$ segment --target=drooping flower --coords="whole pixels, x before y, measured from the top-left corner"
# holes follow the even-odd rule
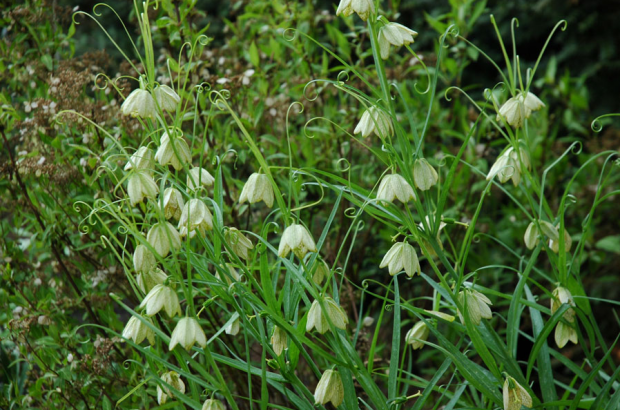
[[[149,272],[157,267],[157,262],[155,257],[151,251],[143,244],[138,244],[134,252],[133,258],[134,268],[137,273]]]
[[[572,244],[572,239],[565,227],[563,236],[564,238],[564,248],[565,252],[569,252],[571,248]],[[558,253],[559,253],[559,232],[558,234],[558,239],[556,240],[550,238],[549,243],[549,247],[553,252]],[[555,228],[559,231],[560,226],[558,224]]]
[[[155,160],[157,160],[160,165],[165,166],[170,164],[177,170],[181,170],[185,164],[189,164],[191,161],[191,152],[187,143],[182,136],[175,136],[171,139],[167,131],[161,137],[160,145],[155,155]]]
[[[233,336],[238,334],[240,329],[240,319],[238,318],[231,322],[225,327],[225,333]]]
[[[236,228],[229,228],[225,233],[224,237],[231,248],[236,255],[240,258],[247,260],[249,257],[249,251],[254,248],[252,242],[246,237]]]
[[[423,341],[426,341],[429,335],[430,331],[427,326],[425,322],[420,321],[415,324],[413,328],[409,330],[406,336],[405,340],[407,344],[411,344],[412,348],[415,350],[421,349],[424,345]]]
[[[359,122],[354,131],[354,134],[362,133],[362,137],[366,137],[373,133],[381,138],[386,138],[393,135],[394,131],[391,118],[388,114],[376,106],[372,106],[363,113]]]
[[[420,274],[421,270],[416,251],[410,244],[406,242],[401,242],[395,243],[385,255],[380,264],[380,268],[388,267],[389,273],[392,276],[404,270],[409,278],[413,277],[416,273]]]
[[[302,259],[309,252],[317,252],[316,245],[311,235],[303,225],[297,224],[292,224],[285,229],[279,244],[278,255],[284,259],[291,251],[299,258]]]
[[[173,219],[179,220],[181,216],[184,205],[184,201],[181,192],[174,188],[170,187],[164,190],[163,204],[164,210],[164,215],[166,219],[175,218]]]
[[[567,323],[560,321],[557,323],[554,336],[556,343],[559,348],[563,348],[569,340],[575,344],[578,344],[578,337],[575,327],[575,316],[576,314],[574,308],[576,305],[570,292],[567,288],[559,286],[553,291],[551,302],[551,314],[554,314],[563,304],[567,304],[571,307],[564,313],[562,317]]]
[[[179,249],[181,246],[181,241],[179,233],[169,222],[161,222],[152,226],[147,235],[147,240],[155,250],[162,258],[167,256],[171,249]]]
[[[389,174],[384,176],[379,186],[377,193],[377,199],[382,201],[393,202],[395,198],[404,203],[412,199],[415,201],[416,199],[413,189],[409,183],[401,176],[397,174]]]
[[[140,171],[136,170],[131,172],[130,176],[128,178],[128,183],[127,190],[130,200],[131,205],[133,206],[141,202],[145,197],[150,198],[155,198],[155,197],[159,191],[159,186],[154,181],[152,177],[148,171]]]
[[[146,337],[152,346],[155,342],[154,334],[153,330],[146,325],[139,319],[135,316],[132,316],[127,323],[122,333],[122,337],[135,341],[133,343],[140,344]],[[148,321],[152,324],[152,321],[148,318],[144,318],[142,319]]]
[[[323,281],[325,277],[329,276],[330,272],[329,266],[326,263],[326,262],[321,259],[317,259],[317,266],[312,277],[313,282],[318,285],[320,285]]]
[[[215,179],[208,171],[203,168],[197,167],[193,167],[189,172],[187,178],[187,186],[188,190],[195,191],[201,186],[206,188],[214,184]]]
[[[142,89],[136,89],[127,97],[121,106],[121,112],[125,115],[130,115],[134,117],[149,118],[155,118],[157,114],[156,104],[153,97],[149,91]]]
[[[192,239],[198,231],[204,238],[205,232],[213,229],[213,217],[210,211],[204,202],[199,199],[195,198],[189,200],[184,206],[178,226],[180,230],[180,237],[184,237],[188,235]]]
[[[479,325],[482,318],[488,319],[492,319],[492,313],[489,307],[492,303],[485,295],[473,289],[468,288],[460,292],[457,297],[459,302],[464,305],[464,309],[466,310],[471,321],[475,326]],[[464,317],[459,309],[458,313],[460,319],[463,324],[465,323]]]
[[[438,174],[436,170],[431,166],[425,158],[420,158],[415,160],[414,167],[414,173],[413,171],[414,182],[417,188],[424,191],[429,189],[433,186],[438,183]]]
[[[519,410],[523,407],[531,408],[533,403],[530,394],[512,377],[508,376],[503,386],[503,398],[504,410]]]
[[[159,284],[163,284],[168,277],[160,268],[155,268],[147,272],[142,272],[137,274],[136,279],[138,286],[143,292],[147,293],[151,291],[153,287]]]
[[[225,408],[222,402],[218,400],[214,399],[207,399],[203,404],[203,405],[201,410],[225,410]]]
[[[152,316],[158,313],[163,308],[169,317],[173,317],[177,314],[180,315],[182,314],[177,293],[174,289],[163,284],[156,284],[151,290],[140,304],[140,308],[146,308],[146,312],[147,316]]]
[[[378,40],[381,58],[385,60],[389,57],[389,53],[391,45],[399,47],[410,44],[414,42],[414,36],[417,36],[417,32],[397,23],[388,23],[380,28],[378,34]]]
[[[326,370],[319,381],[314,394],[315,404],[319,404],[324,405],[330,402],[337,408],[344,401],[344,388],[340,374],[335,370]]]
[[[355,12],[364,22],[368,19],[370,15],[375,13],[374,0],[341,0],[337,9],[336,14],[338,16],[343,15],[341,16],[347,17]]]
[[[323,334],[327,332],[330,328],[328,320],[324,313],[318,300],[314,300],[308,313],[308,317],[306,325],[306,331],[310,332],[314,327],[319,333]],[[345,311],[330,297],[325,297],[323,301],[328,316],[334,326],[339,329],[346,329],[346,325],[348,324],[348,318]]]
[[[180,101],[179,95],[170,87],[166,85],[160,85],[155,87],[153,91],[153,96],[162,110],[169,111],[174,111]]]
[[[535,248],[538,244],[540,240],[540,236],[544,234],[546,236],[552,241],[559,241],[559,233],[556,227],[549,222],[542,220],[538,220],[538,225],[533,221],[529,224],[526,230],[524,237],[524,241],[527,248],[531,250]]]
[[[179,344],[184,348],[189,351],[196,343],[200,346],[204,348],[207,343],[206,336],[200,325],[196,319],[192,317],[185,317],[180,319],[175,328],[171,336],[169,347],[169,350],[173,350],[176,345]]]
[[[180,392],[185,394],[185,384],[181,379],[178,373],[174,371],[163,373],[160,377],[162,381],[168,384]],[[174,396],[174,393],[170,391],[169,387],[157,385],[157,396],[158,404],[162,405],[166,403],[168,397]]]
[[[520,146],[518,154],[511,146],[499,156],[489,172],[486,179],[490,180],[496,176],[502,184],[511,179],[515,187],[518,185],[520,181],[521,174],[524,168],[529,169],[530,167],[530,163],[529,156],[524,148]]]
[[[154,160],[153,151],[146,146],[142,146],[131,156],[129,160],[124,167],[124,171],[128,171],[132,169],[147,171],[153,171],[155,162]]]
[[[251,204],[256,203],[262,200],[270,209],[273,205],[274,199],[274,191],[268,176],[264,174],[253,173],[248,179],[241,192],[239,199],[239,203],[241,204],[247,201]]]
[[[283,329],[278,326],[274,326],[274,330],[272,335],[271,340],[272,347],[277,356],[280,356],[283,351],[287,348],[287,334]]]
[[[496,121],[504,121],[513,127],[518,128],[522,126],[524,120],[530,117],[532,112],[541,109],[544,105],[541,100],[536,97],[532,92],[528,92],[525,96],[520,91],[516,96],[509,99],[501,106],[496,117]]]

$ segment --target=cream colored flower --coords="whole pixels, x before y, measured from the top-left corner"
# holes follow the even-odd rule
[[[166,85],[158,85],[153,91],[153,96],[159,106],[162,110],[169,111],[174,111],[180,101],[179,95],[170,87]]]
[[[162,381],[168,384],[180,392],[185,394],[185,385],[181,379],[178,373],[174,371],[163,373],[160,377]],[[168,387],[164,386],[163,389],[158,383],[157,388],[157,396],[158,404],[162,405],[166,403],[168,397],[174,396],[174,392],[173,394]]]
[[[489,307],[492,303],[485,295],[473,289],[466,289],[458,293],[459,303],[463,304],[467,312],[472,323],[476,326],[480,324],[482,318],[488,319],[492,319],[492,313]],[[459,317],[463,325],[465,322],[462,313],[458,311]]]
[[[178,226],[180,230],[180,237],[184,237],[188,235],[192,239],[198,231],[203,238],[206,231],[209,231],[213,229],[213,216],[208,208],[202,200],[194,198],[189,200],[184,206]]]
[[[174,227],[174,226],[167,222],[161,222],[163,223],[158,223],[152,226],[147,235],[147,240],[149,243],[161,257],[166,257],[169,253],[171,248],[178,250],[181,246],[181,240],[178,232]]]
[[[378,41],[380,49],[380,54],[383,60],[388,59],[391,45],[399,47],[413,43],[414,41],[413,37],[418,35],[418,33],[398,23],[388,23],[379,29],[378,36]]]
[[[578,337],[575,327],[575,316],[576,314],[574,308],[576,305],[573,299],[572,295],[568,289],[560,286],[553,291],[551,302],[551,314],[553,315],[563,304],[567,304],[571,307],[563,314],[563,318],[567,323],[560,321],[557,323],[554,336],[556,343],[559,348],[563,348],[569,340],[575,344],[578,344]]]
[[[413,174],[416,187],[421,190],[428,190],[438,182],[438,174],[435,169],[431,166],[425,158],[420,158],[415,160],[414,166],[414,170]]]
[[[238,318],[232,322],[228,324],[225,328],[225,333],[233,336],[238,334],[240,329],[240,319]]]
[[[173,350],[176,345],[179,344],[184,348],[189,351],[196,343],[200,346],[204,348],[207,343],[206,336],[200,325],[196,319],[192,317],[185,317],[180,319],[175,328],[171,336],[169,347],[169,350]]]
[[[175,220],[179,220],[181,216],[184,205],[184,200],[181,192],[174,188],[170,187],[164,190],[163,204],[164,210],[164,215],[166,219],[174,218]]]
[[[519,184],[523,167],[530,169],[530,160],[526,150],[522,147],[519,148],[519,155],[511,146],[499,156],[489,172],[486,179],[490,180],[496,176],[502,184],[511,179],[515,187]]]
[[[170,164],[177,170],[181,170],[183,166],[191,162],[191,153],[188,144],[182,136],[176,136],[171,139],[166,131],[161,138],[160,145],[155,155],[155,160],[157,160],[160,165],[165,166]]]
[[[544,234],[546,236],[550,239],[550,242],[555,241],[559,241],[559,233],[556,227],[549,222],[542,220],[538,220],[538,227],[534,221],[529,224],[526,230],[524,237],[524,241],[527,248],[531,250],[535,248],[538,244],[540,240],[540,236]],[[569,247],[570,250],[570,244]]]
[[[287,347],[287,335],[285,331],[281,328],[277,326],[274,326],[273,336],[272,334],[271,341],[272,347],[277,356],[280,356]]]
[[[187,178],[187,189],[191,191],[195,191],[201,186],[205,188],[213,185],[215,180],[213,176],[209,172],[203,168],[197,167],[193,167],[189,172]]]
[[[252,242],[246,237],[236,228],[230,228],[225,231],[224,236],[228,244],[231,248],[234,253],[240,258],[247,260],[249,257],[249,251],[254,248]]]
[[[397,174],[389,174],[384,176],[379,186],[377,193],[377,199],[382,201],[393,202],[395,198],[404,203],[412,199],[415,201],[416,199],[413,189],[409,183],[404,178]]]
[[[318,285],[321,285],[324,279],[330,275],[330,270],[327,264],[321,259],[317,259],[317,267],[312,277],[313,282]]]
[[[347,17],[355,12],[365,22],[371,15],[375,13],[374,0],[341,0],[337,9],[336,14],[338,16],[343,15],[341,16]]]
[[[572,239],[565,227],[564,232],[564,246],[565,252],[569,252],[571,248],[572,244]],[[557,240],[551,239],[549,241],[549,247],[553,252],[558,253],[559,253],[559,232],[558,234],[558,238]],[[555,228],[559,231],[560,226],[558,224]]]
[[[503,386],[503,394],[504,410],[519,410],[523,407],[532,408],[532,399],[529,393],[512,377],[508,376]]]
[[[139,319],[135,316],[132,316],[127,323],[122,333],[122,337],[134,341],[135,344],[140,344],[146,337],[152,346],[155,342],[154,334],[153,330],[146,325]],[[142,318],[145,320],[152,323],[151,319],[147,318]]]
[[[415,324],[413,328],[409,330],[406,336],[405,340],[407,344],[411,344],[412,347],[415,351],[424,347],[423,341],[426,341],[429,335],[430,331],[426,324],[422,321],[420,321]]]
[[[311,235],[303,225],[297,224],[292,224],[286,228],[283,234],[279,245],[278,254],[280,257],[285,258],[292,251],[298,258],[302,259],[309,252],[317,252],[316,245]]]
[[[516,96],[509,99],[501,106],[497,115],[496,120],[497,122],[504,121],[513,127],[518,128],[522,126],[525,119],[529,118],[532,112],[538,110],[544,106],[541,100],[529,91],[525,97],[520,91]]]
[[[225,410],[225,408],[222,402],[218,400],[212,399],[207,399],[203,404],[203,405],[201,410]]]
[[[139,244],[136,248],[134,252],[133,258],[134,268],[137,273],[141,273],[148,272],[156,268],[157,264],[156,258],[153,254],[145,245]]]
[[[150,198],[155,198],[155,197],[159,191],[159,186],[154,182],[152,177],[149,172],[136,170],[131,172],[130,176],[128,178],[128,183],[127,190],[131,205],[133,206],[141,202],[145,197]]]
[[[420,274],[421,270],[416,251],[411,245],[406,242],[399,242],[394,244],[391,248],[385,255],[379,267],[381,268],[388,267],[390,275],[392,276],[404,270],[408,277],[413,277],[416,273]]]
[[[136,89],[127,97],[121,106],[121,112],[125,115],[130,115],[134,117],[149,118],[155,118],[157,115],[157,111],[154,98],[152,96],[147,90],[141,89]]]
[[[124,171],[128,171],[132,169],[148,171],[153,171],[155,163],[153,151],[147,147],[143,146],[138,149],[131,157],[124,167]]]
[[[312,304],[308,314],[308,319],[306,325],[306,331],[310,332],[314,327],[319,333],[323,334],[327,332],[330,328],[328,320],[321,308],[319,301],[315,300]],[[346,329],[346,325],[348,324],[348,318],[344,310],[330,297],[324,298],[323,303],[327,311],[329,318],[334,326],[339,329]]]
[[[152,316],[158,313],[163,308],[169,317],[173,317],[177,314],[180,315],[182,314],[178,296],[175,290],[170,287],[163,284],[156,284],[146,296],[139,306],[141,308],[146,308],[146,312],[147,316]]]
[[[264,174],[253,173],[248,179],[242,190],[239,199],[239,203],[241,204],[247,201],[251,204],[256,203],[262,200],[270,209],[273,205],[274,199],[274,191],[268,176]]]
[[[447,314],[439,311],[430,310],[426,310],[424,311],[436,317],[440,318],[449,322],[453,322],[455,319],[456,318],[452,315]]]
[[[314,396],[315,404],[319,404],[324,405],[330,402],[337,408],[344,401],[344,388],[340,374],[335,370],[326,370],[323,374],[316,388]]]
[[[163,284],[168,277],[160,268],[155,268],[147,272],[142,272],[137,274],[136,279],[138,286],[143,292],[148,293],[155,286],[159,284]]]
[[[362,133],[362,137],[366,137],[373,133],[381,138],[386,138],[393,135],[394,131],[391,118],[387,113],[375,106],[372,106],[363,113],[359,122],[354,131],[354,134]]]

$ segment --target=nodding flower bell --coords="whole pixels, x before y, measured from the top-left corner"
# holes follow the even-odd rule
[[[146,296],[139,306],[141,308],[146,308],[146,312],[147,316],[152,316],[158,313],[163,308],[169,317],[173,317],[177,314],[180,315],[182,314],[177,293],[174,289],[163,284],[156,284]]]
[[[344,401],[344,388],[340,374],[335,370],[326,370],[319,381],[314,394],[315,404],[319,404],[324,405],[330,402],[337,408]]]
[[[503,398],[504,410],[519,410],[523,407],[531,408],[533,403],[530,395],[515,379],[508,375],[503,385]]]
[[[202,200],[194,198],[189,200],[184,206],[178,226],[180,230],[180,237],[184,237],[189,234],[190,239],[194,237],[197,231],[204,237],[205,232],[213,229],[213,217],[210,211],[206,205]]]
[[[538,220],[538,227],[534,221],[529,224],[526,230],[524,237],[524,241],[527,248],[531,250],[535,248],[538,244],[540,240],[540,236],[543,234],[549,238],[551,243],[552,241],[559,242],[559,233],[556,227],[549,222],[542,220]]]
[[[169,350],[173,350],[176,345],[179,344],[184,348],[189,351],[196,343],[200,346],[204,348],[207,343],[206,336],[200,325],[196,319],[192,317],[185,317],[180,319],[175,328],[171,336],[169,347]]]
[[[185,384],[181,379],[178,373],[174,371],[163,373],[160,377],[162,381],[168,384],[181,393],[185,393]],[[173,394],[168,387],[164,386],[157,385],[157,396],[158,404],[162,405],[166,403],[168,397],[174,396],[174,392]]]
[[[513,127],[518,128],[522,126],[524,120],[530,117],[532,112],[541,109],[545,104],[539,99],[532,92],[528,92],[525,96],[520,91],[516,96],[509,99],[501,106],[496,117],[496,122],[504,121]]]
[[[139,273],[136,277],[136,281],[139,287],[143,292],[147,293],[151,291],[153,287],[159,284],[163,284],[168,277],[160,268],[155,268],[147,272],[143,272]]]
[[[152,346],[155,342],[154,331],[146,325],[139,319],[135,316],[132,316],[127,323],[122,333],[122,337],[134,341],[134,343],[139,344],[146,338]],[[142,318],[145,320],[152,324],[151,319],[147,318]]]
[[[133,170],[128,178],[128,183],[127,190],[131,205],[133,206],[141,202],[145,197],[150,198],[155,198],[155,197],[159,191],[159,186],[154,181],[149,171]]]
[[[214,399],[207,399],[203,404],[202,409],[200,410],[225,410],[225,407],[221,401]]]
[[[262,200],[270,209],[273,205],[274,199],[274,191],[268,176],[264,174],[253,173],[248,179],[241,192],[239,199],[241,204],[247,201],[251,204],[256,203]]]
[[[225,333],[233,336],[238,334],[240,329],[240,322],[239,317],[232,322],[228,324],[225,328]]]
[[[523,168],[530,169],[530,160],[526,150],[520,146],[518,154],[511,146],[499,156],[489,172],[486,179],[490,180],[497,175],[500,182],[504,183],[511,179],[515,187],[519,184],[521,175]]]
[[[303,225],[299,224],[292,224],[285,229],[279,244],[278,255],[284,259],[291,251],[299,258],[302,259],[309,252],[317,252],[316,245],[311,235]]]
[[[132,169],[148,171],[153,171],[155,163],[153,151],[146,146],[142,146],[131,156],[129,160],[126,164],[123,170],[127,171]]]
[[[312,279],[315,284],[320,285],[326,277],[328,277],[330,273],[330,269],[326,262],[321,259],[317,259],[317,266],[312,277]]]
[[[140,88],[133,91],[130,94],[125,100],[121,106],[121,112],[125,115],[130,115],[134,117],[149,118],[155,118],[157,115],[156,103],[153,97],[149,91]]]
[[[203,168],[197,167],[193,167],[189,172],[187,178],[187,186],[188,190],[195,191],[201,186],[206,188],[213,185],[215,180],[213,176],[209,172]]]
[[[390,276],[392,276],[404,270],[409,278],[413,277],[416,273],[420,274],[421,270],[417,254],[414,248],[410,244],[406,242],[401,242],[395,243],[385,255],[380,264],[380,268],[388,267]]]
[[[575,344],[578,343],[578,337],[575,328],[575,316],[576,314],[574,308],[576,306],[570,291],[566,288],[559,286],[552,292],[551,307],[551,314],[553,314],[564,304],[568,304],[570,307],[562,316],[567,323],[560,321],[557,323],[554,336],[556,343],[559,348],[563,348],[569,340]]]
[[[349,16],[355,12],[364,22],[368,19],[370,15],[375,13],[374,0],[341,0],[338,6],[336,13],[337,17],[341,15],[345,17]]]
[[[411,344],[412,348],[415,350],[421,349],[424,345],[423,341],[426,341],[429,335],[430,331],[425,322],[420,321],[415,324],[413,328],[409,330],[406,336],[405,340],[407,344]]]
[[[249,257],[249,251],[254,248],[252,242],[237,229],[235,228],[230,228],[225,231],[224,236],[228,244],[231,248],[234,253],[240,258],[247,260]]]
[[[162,258],[167,256],[172,248],[178,250],[181,246],[181,241],[179,233],[174,227],[174,226],[167,222],[161,222],[152,226],[147,235],[147,240],[149,243]]]
[[[319,301],[315,300],[312,304],[308,313],[308,317],[306,325],[306,331],[310,332],[314,327],[319,333],[323,334],[327,332],[330,328],[328,320],[321,308]],[[328,316],[334,326],[339,329],[346,329],[348,322],[348,318],[345,311],[330,297],[325,297],[323,301]]]
[[[467,312],[472,323],[476,326],[480,324],[482,318],[488,319],[492,319],[492,313],[489,307],[492,303],[485,295],[473,289],[468,288],[460,292],[457,297],[459,302],[464,305],[464,308]],[[459,317],[462,323],[465,324],[464,317],[460,311],[458,311]]]
[[[174,111],[180,101],[179,95],[170,87],[166,85],[159,85],[154,88],[153,92],[153,96],[159,106],[162,110],[169,111]]]
[[[379,29],[378,36],[378,41],[380,49],[380,54],[382,59],[388,59],[391,45],[399,47],[413,43],[414,41],[413,37],[417,36],[417,32],[397,23],[388,23]]]
[[[149,272],[157,267],[157,263],[156,258],[150,250],[143,244],[140,244],[136,246],[133,257],[134,268],[137,273],[142,273]]]
[[[572,239],[565,227],[563,236],[564,238],[564,248],[565,252],[569,252],[571,248],[572,244]],[[555,253],[559,253],[559,247],[560,243],[559,238],[559,232],[558,234],[558,238],[557,240],[551,239],[549,241],[549,248]],[[558,224],[555,228],[559,231],[560,226]]]
[[[163,204],[164,210],[164,215],[166,219],[174,218],[175,220],[179,220],[181,216],[184,205],[184,200],[182,195],[180,191],[175,188],[169,187],[164,190]]]
[[[177,171],[182,169],[185,164],[189,164],[191,161],[191,153],[188,144],[182,136],[174,136],[172,139],[166,131],[161,138],[160,145],[155,155],[155,160],[157,160],[160,165],[165,166],[171,164]]]
[[[408,202],[411,199],[416,200],[416,198],[412,187],[403,177],[397,174],[389,174],[384,176],[379,186],[377,193],[377,199],[382,201],[393,202],[395,198],[404,203]]]
[[[414,164],[414,170],[413,172],[414,182],[417,188],[424,191],[429,189],[433,186],[438,183],[438,174],[436,170],[431,166],[425,158],[417,158]]]
[[[391,118],[388,114],[376,106],[372,106],[365,111],[354,131],[354,134],[362,133],[362,137],[366,137],[373,133],[381,138],[386,138],[393,135],[394,131]]]
[[[271,340],[272,347],[277,356],[280,356],[287,347],[287,334],[283,329],[278,326],[274,326],[274,330],[272,335]]]

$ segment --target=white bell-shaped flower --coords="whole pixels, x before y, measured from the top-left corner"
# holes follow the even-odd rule
[[[523,407],[531,408],[533,404],[530,394],[513,378],[508,375],[503,386],[503,398],[504,410],[519,410]]]
[[[302,259],[309,252],[317,252],[316,245],[311,235],[303,225],[297,224],[293,224],[285,229],[279,244],[278,255],[284,259],[291,251],[299,258]]]
[[[161,166],[172,165],[177,170],[181,170],[185,164],[189,164],[191,161],[191,151],[185,139],[181,136],[174,136],[172,139],[166,131],[161,138],[160,145],[155,155],[155,158]]]
[[[331,402],[334,407],[338,407],[344,401],[344,388],[340,374],[335,370],[326,370],[319,381],[314,394],[315,404],[324,405]]]
[[[169,350],[173,350],[176,345],[179,344],[184,348],[189,351],[196,343],[203,348],[206,346],[207,342],[206,336],[200,325],[196,319],[192,317],[185,317],[180,319],[175,328],[171,336],[169,347]]]
[[[414,182],[417,188],[424,191],[429,189],[433,186],[438,183],[438,174],[436,170],[431,166],[425,158],[417,158],[414,164],[414,170],[413,172]]]
[[[168,277],[160,268],[155,268],[150,271],[139,273],[136,277],[136,281],[139,287],[143,292],[147,293],[151,291],[155,286],[159,284],[163,284]]]
[[[162,258],[167,256],[171,249],[180,249],[181,245],[181,241],[179,233],[174,227],[174,226],[167,222],[161,222],[163,223],[158,223],[152,226],[147,235],[147,240],[155,250]]]
[[[283,329],[278,326],[274,326],[274,330],[272,335],[271,340],[272,347],[277,356],[280,356],[287,347],[287,334]]]
[[[162,110],[169,111],[175,111],[177,106],[180,102],[180,98],[178,94],[170,87],[166,85],[158,85],[153,91],[153,96]]]
[[[373,0],[340,0],[336,13],[337,17],[341,15],[345,17],[349,16],[355,12],[364,22],[373,14],[375,14],[375,8]]]
[[[417,32],[397,23],[388,23],[380,28],[378,34],[378,40],[381,58],[385,60],[389,57],[389,53],[391,45],[399,47],[410,44],[414,42],[414,36],[417,36]]]
[[[200,410],[226,410],[225,407],[221,401],[214,399],[207,399],[203,404],[202,409]]]
[[[163,309],[169,317],[173,317],[177,314],[180,315],[182,314],[177,293],[174,289],[163,284],[159,284],[154,286],[141,303],[139,308],[146,308],[146,312],[147,316],[153,316]]]
[[[132,169],[148,171],[153,171],[155,163],[154,158],[154,154],[152,150],[145,146],[141,147],[134,153],[126,164],[124,168],[125,171],[128,171]]]
[[[241,233],[238,229],[234,228],[229,228],[225,233],[224,237],[234,253],[240,258],[247,260],[249,257],[249,251],[253,249],[254,247],[251,241]]]
[[[121,106],[121,112],[125,115],[130,115],[134,117],[149,118],[155,118],[157,115],[156,103],[153,97],[149,91],[142,89],[136,89],[127,97]]]
[[[377,193],[377,199],[382,201],[393,202],[395,198],[404,203],[408,202],[411,199],[415,201],[416,199],[413,189],[409,183],[401,176],[397,174],[389,174],[384,176],[379,186]]]
[[[308,317],[306,325],[306,331],[310,332],[314,327],[319,333],[323,334],[330,330],[329,322],[325,313],[321,308],[319,301],[315,300],[312,304],[308,313]],[[328,316],[334,326],[339,329],[345,329],[349,321],[345,311],[330,297],[326,297],[323,301]]]
[[[359,122],[354,131],[354,134],[362,133],[362,137],[366,137],[373,133],[381,138],[386,138],[393,135],[394,131],[392,121],[388,114],[376,106],[372,106],[363,113]]]
[[[482,318],[488,319],[492,319],[492,313],[489,307],[492,303],[485,295],[473,289],[466,289],[458,293],[457,297],[460,303],[464,305],[464,308],[467,312],[472,323],[476,326],[480,324]],[[460,311],[458,311],[459,317],[462,323],[465,324],[464,317]]]
[[[175,188],[169,187],[164,190],[163,204],[164,210],[164,215],[166,219],[174,218],[175,220],[179,220],[181,216],[184,205],[184,200],[182,195],[180,191]]]
[[[185,394],[185,384],[181,379],[179,374],[173,370],[169,372],[163,373],[160,377],[162,381],[168,384],[180,392]],[[170,391],[168,387],[157,385],[157,396],[158,404],[162,405],[166,403],[168,397],[173,397],[174,393]]]
[[[132,316],[127,323],[122,333],[122,337],[134,341],[134,343],[139,344],[146,338],[152,346],[155,342],[154,331],[142,322],[141,320],[134,316]],[[152,324],[152,321],[148,318],[142,318],[145,320]]]
[[[407,334],[405,339],[406,343],[411,345],[414,350],[420,349],[424,347],[423,341],[426,341],[429,335],[430,331],[427,325],[422,321],[420,321],[415,324],[413,328],[409,330]]]
[[[562,317],[567,323],[560,321],[557,323],[554,336],[556,343],[559,348],[563,348],[569,340],[575,344],[578,344],[578,336],[575,327],[575,317],[576,313],[574,309],[576,306],[571,293],[567,288],[560,286],[553,290],[551,301],[551,314],[554,314],[563,304],[567,304],[571,307],[564,313]]]
[[[413,277],[416,273],[420,274],[421,270],[417,254],[414,248],[406,242],[399,242],[394,244],[381,261],[380,268],[388,267],[389,273],[392,276],[404,270],[409,278]]]
[[[248,179],[241,192],[239,199],[239,203],[241,204],[247,201],[251,204],[258,202],[262,200],[270,209],[273,205],[274,199],[274,191],[268,176],[264,174],[253,173]]]
[[[205,232],[213,229],[213,217],[210,211],[206,205],[202,200],[194,198],[189,200],[185,205],[178,225],[181,237],[189,236],[191,239],[198,231],[204,238]]]
[[[201,186],[205,188],[213,185],[215,180],[213,176],[209,172],[203,168],[197,167],[193,167],[189,172],[187,178],[187,186],[188,190],[193,191],[197,190]]]
[[[134,252],[133,258],[134,268],[137,273],[149,272],[157,267],[157,263],[156,258],[152,252],[143,244],[139,244],[136,248]]]
[[[134,206],[139,203],[145,198],[155,198],[155,197],[159,191],[159,186],[155,183],[149,171],[133,170],[128,178],[127,192],[132,206]]]

